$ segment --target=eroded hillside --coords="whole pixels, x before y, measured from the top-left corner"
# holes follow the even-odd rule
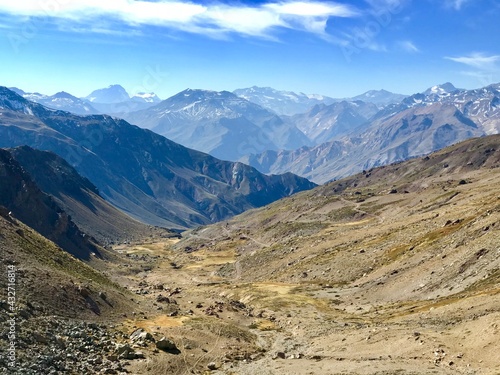
[[[499,243],[500,195],[497,188],[500,181],[500,137],[496,136],[467,141],[427,157],[368,171],[350,178],[335,182],[241,215],[231,221],[193,231],[177,244],[177,251],[185,253],[178,264],[181,268],[205,257],[226,256],[225,263],[214,270],[212,277],[226,282],[217,288],[221,296],[240,301],[262,313],[256,316],[254,330],[260,338],[265,353],[258,360],[237,364],[234,370],[225,365],[220,373],[257,374],[408,373],[493,374],[499,371],[500,262]]]

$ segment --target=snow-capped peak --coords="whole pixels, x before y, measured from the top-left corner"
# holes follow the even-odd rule
[[[156,94],[152,92],[148,93],[143,92],[139,92],[134,95],[133,95],[131,99],[137,101],[143,101],[147,103],[157,103],[161,102],[161,100]]]
[[[424,94],[429,95],[433,94],[440,95],[451,93],[457,90],[457,89],[452,83],[448,82],[446,82],[446,83],[438,85],[433,86],[428,89],[424,92]]]

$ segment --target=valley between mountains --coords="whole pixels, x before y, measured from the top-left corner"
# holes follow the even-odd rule
[[[147,293],[144,299],[156,301],[166,292],[156,289],[160,284],[181,292],[174,298],[180,311],[173,319],[166,315],[128,320],[124,327],[139,327],[172,337],[182,337],[178,347],[188,355],[181,358],[159,356],[145,363],[134,363],[136,373],[150,373],[168,364],[181,369],[194,363],[199,367],[215,365],[214,374],[493,374],[500,372],[498,353],[500,279],[498,237],[499,233],[500,197],[496,188],[500,164],[499,137],[495,136],[466,142],[425,158],[380,168],[311,190],[239,216],[230,221],[193,230],[176,243],[123,247],[124,252],[162,259],[151,271],[141,274],[132,287]]]
[[[329,374],[449,374],[482,375],[499,374],[500,270],[499,236],[500,194],[499,84],[476,90],[460,90],[448,83],[408,97],[380,90],[345,100],[254,87],[232,93],[189,89],[161,102],[152,92],[132,97],[117,84],[79,99],[64,92],[51,96],[0,87],[0,260],[9,277],[0,277],[1,345],[0,369],[9,374],[212,374],[216,375]],[[110,115],[93,112],[119,109],[128,110]]]
[[[491,136],[469,140],[428,156],[370,170],[289,197],[222,222],[185,231],[181,236],[145,225],[143,232],[130,232],[128,240],[111,243],[85,262],[71,256],[4,211],[0,219],[2,264],[15,264],[18,270],[18,355],[20,367],[13,373],[26,374],[51,373],[218,374],[499,374],[500,269],[498,244],[500,215],[500,137]],[[77,186],[87,186],[77,194],[92,196],[93,187],[74,178],[75,185],[59,201],[68,203]],[[13,151],[18,164],[25,162],[30,150]],[[4,171],[17,169],[13,160]],[[76,216],[88,211],[81,207]]]

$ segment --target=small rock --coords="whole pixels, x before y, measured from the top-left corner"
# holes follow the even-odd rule
[[[130,340],[133,342],[138,343],[155,342],[154,338],[150,333],[145,331],[145,330],[141,328],[136,330],[130,335]]]
[[[136,351],[138,352],[135,352],[135,358],[138,359],[144,359],[145,357],[144,353],[140,351]]]
[[[207,366],[208,369],[211,370],[216,370],[217,368],[217,366],[215,362],[210,362]]]
[[[118,358],[127,359],[131,360],[136,358],[134,351],[128,344],[117,344],[115,351],[118,356]]]
[[[162,337],[161,339],[156,342],[156,348],[157,348],[164,351],[177,350],[176,344],[172,342],[172,341],[165,337]]]
[[[286,354],[283,352],[277,352],[273,354],[272,359],[276,359],[281,358],[279,359],[284,359],[286,358]]]

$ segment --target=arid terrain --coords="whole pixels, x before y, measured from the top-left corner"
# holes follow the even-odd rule
[[[124,272],[119,281],[140,296],[137,310],[128,314],[119,329],[129,333],[140,327],[157,337],[166,336],[176,343],[180,353],[150,353],[143,359],[130,362],[129,371],[134,374],[191,373],[236,374],[500,374],[500,272],[499,268],[500,160],[495,145],[497,137],[484,141],[470,141],[424,158],[374,170],[312,190],[241,215],[230,221],[184,233],[183,240],[115,247],[118,252],[139,260],[143,270],[134,274]]]
[[[105,272],[99,274],[47,244],[43,258],[33,258],[33,252],[20,245],[43,240],[7,216],[1,220],[3,237],[20,246],[7,251],[4,263],[13,262],[21,269],[19,303],[28,314],[22,321],[20,357],[29,362],[61,345],[82,363],[60,373],[80,374],[95,369],[96,373],[167,374],[360,374],[500,374],[500,236],[500,161],[499,136],[468,141],[426,157],[372,170],[304,192],[238,216],[229,221],[184,232],[181,239],[150,236],[149,240],[121,243],[103,252],[106,258],[91,260],[91,265]],[[65,315],[72,310],[69,324],[53,318],[53,328],[44,324],[46,314]],[[39,361],[19,374],[34,374],[45,365]],[[40,285],[56,285],[51,288],[33,288],[36,279]],[[79,319],[92,323],[74,326]],[[53,368],[62,361],[57,354]],[[73,280],[89,280],[85,285]]]

